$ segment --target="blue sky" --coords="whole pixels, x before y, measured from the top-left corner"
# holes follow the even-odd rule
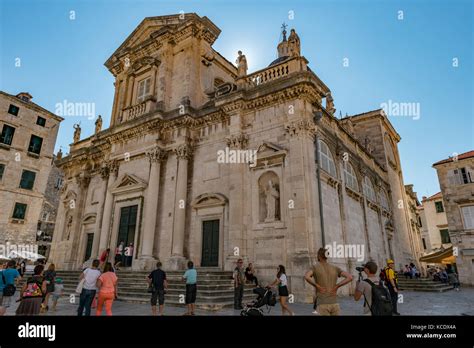
[[[389,116],[390,120],[402,138],[399,144],[405,183],[413,183],[419,197],[436,193],[439,189],[436,172],[430,165],[455,153],[474,150],[473,70],[473,2],[468,0],[441,1],[437,0],[378,0],[238,1],[82,0],[2,0],[0,6],[0,89],[12,94],[27,90],[34,96],[33,101],[54,112],[56,104],[65,101],[95,103],[95,112],[104,118],[104,126],[108,127],[113,98],[113,77],[104,66],[104,62],[145,17],[186,12],[195,12],[212,20],[223,31],[213,47],[231,61],[235,61],[237,51],[242,50],[247,57],[250,72],[264,67],[277,57],[276,46],[280,38],[280,27],[283,22],[296,29],[301,39],[302,53],[309,61],[312,69],[332,91],[337,110],[350,115],[379,108],[383,102],[418,103],[421,117]],[[56,148],[67,152],[72,138],[74,123],[81,122],[83,138],[93,133],[94,121],[83,117],[67,117],[61,126]],[[457,59],[458,66],[453,68],[453,59]],[[75,19],[71,21],[71,11],[75,11]],[[14,65],[20,57],[20,68]]]

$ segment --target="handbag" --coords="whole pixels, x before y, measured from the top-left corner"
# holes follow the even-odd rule
[[[149,293],[153,293],[154,291],[154,286],[152,282],[151,284],[149,284],[147,291]]]
[[[82,278],[76,288],[75,292],[78,294],[80,294],[82,292],[85,280],[85,278],[83,278],[83,280]]]

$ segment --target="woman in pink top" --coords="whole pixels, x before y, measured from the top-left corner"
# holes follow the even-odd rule
[[[117,297],[117,283],[118,279],[114,271],[111,262],[106,262],[102,275],[98,278],[97,282],[97,286],[99,289],[98,302],[97,306],[96,315],[99,316],[102,314],[102,308],[105,302],[106,315],[111,316],[112,314],[112,306],[113,302]]]

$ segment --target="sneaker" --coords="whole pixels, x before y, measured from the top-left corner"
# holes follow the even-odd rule
[[[317,315],[319,315],[319,312],[316,310],[315,309],[312,313],[312,314]]]
[[[393,312],[393,315],[398,316],[400,316],[400,313],[396,312]]]

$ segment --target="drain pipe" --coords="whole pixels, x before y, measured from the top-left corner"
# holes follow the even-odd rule
[[[316,130],[315,142],[316,154],[316,171],[318,190],[319,208],[320,218],[320,222],[322,247],[324,248],[326,244],[325,241],[324,219],[323,214],[323,206],[321,186],[320,170],[320,158],[319,141],[318,130]],[[320,121],[322,118],[322,111],[319,110],[315,113],[314,118],[316,125],[319,125]]]

